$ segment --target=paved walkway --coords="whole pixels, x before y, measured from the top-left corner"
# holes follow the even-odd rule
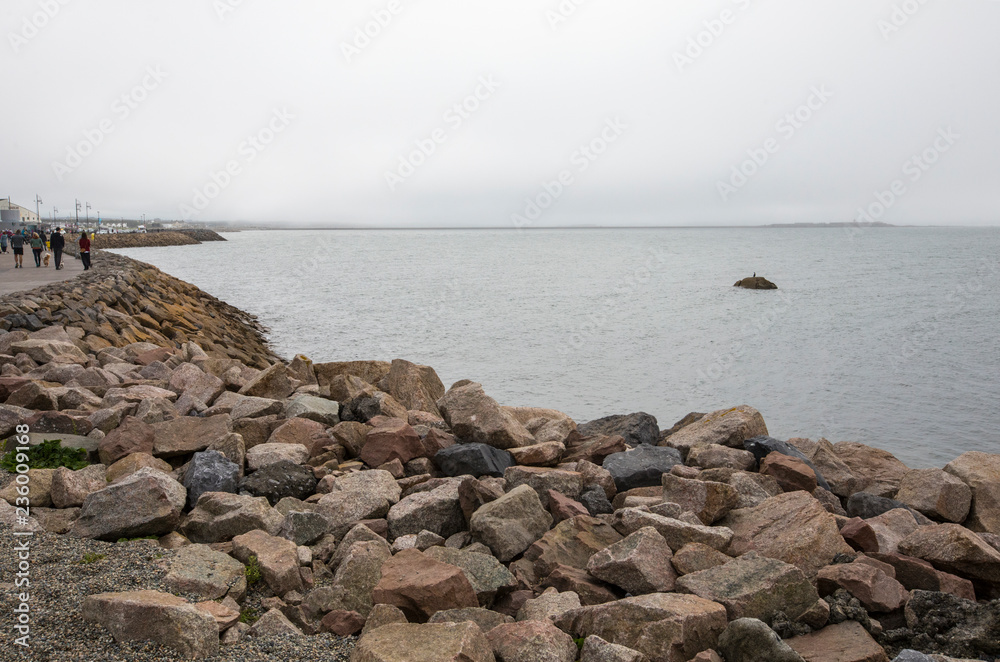
[[[56,271],[54,267],[54,258],[50,260],[49,267],[35,267],[33,255],[26,246],[23,264],[23,269],[14,269],[14,258],[12,250],[8,247],[7,253],[0,253],[0,295],[30,290],[45,284],[68,280],[83,272],[82,262],[71,255],[63,254],[63,269]]]

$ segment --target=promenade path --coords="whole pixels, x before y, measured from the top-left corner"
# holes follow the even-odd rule
[[[57,271],[54,267],[54,260],[50,259],[49,267],[36,268],[30,250],[26,248],[25,252],[23,269],[15,269],[13,252],[9,247],[7,253],[0,253],[0,295],[30,290],[42,285],[71,279],[83,272],[82,262],[71,255],[63,255],[63,269]]]

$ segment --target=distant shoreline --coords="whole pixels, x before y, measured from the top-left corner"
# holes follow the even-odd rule
[[[516,228],[504,226],[462,227],[438,226],[389,227],[333,226],[292,226],[270,227],[248,226],[239,227],[239,231],[355,231],[359,230],[372,231],[441,231],[445,230],[490,231],[506,230],[514,232],[526,231],[573,230],[677,230],[740,229],[835,229],[856,227],[861,229],[878,228],[952,228],[959,229],[966,228],[991,227],[995,226],[901,226],[881,223],[867,224],[843,223],[818,223],[816,224],[786,224],[731,226],[549,226],[525,228]],[[217,232],[227,232],[231,230],[216,229]]]

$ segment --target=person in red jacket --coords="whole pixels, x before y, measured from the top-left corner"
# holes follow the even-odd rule
[[[80,256],[85,270],[89,270],[91,266],[90,255],[90,251],[91,243],[86,232],[82,232],[79,240]]]

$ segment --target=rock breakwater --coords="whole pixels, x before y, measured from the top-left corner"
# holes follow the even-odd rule
[[[1000,455],[968,452],[941,469],[911,470],[889,453],[854,442],[770,438],[762,413],[745,405],[689,416],[666,431],[646,413],[619,415],[580,425],[558,410],[500,405],[478,383],[463,380],[446,389],[432,368],[403,360],[314,363],[301,355],[286,364],[269,352],[253,320],[147,265],[103,253],[103,271],[35,292],[21,301],[0,301],[0,439],[27,424],[34,444],[50,437],[86,450],[93,464],[81,469],[30,469],[31,518],[19,527],[115,547],[120,539],[153,536],[168,553],[158,580],[127,591],[102,589],[82,598],[78,646],[86,649],[95,632],[110,632],[120,646],[151,639],[179,657],[241,659],[232,652],[274,636],[306,642],[314,637],[360,635],[350,659],[360,662],[397,660],[503,662],[512,660],[688,662],[781,660],[813,662],[878,662],[962,658],[993,660],[1000,648]],[[14,524],[17,485],[0,488],[0,523]],[[171,310],[188,325],[170,336],[148,306]]]
[[[7,342],[50,327],[65,327],[80,351],[97,353],[106,348],[123,346],[138,342],[150,343],[158,347],[177,348],[189,341],[197,342],[209,356],[233,359],[250,366],[263,367],[278,359],[268,348],[263,329],[252,316],[212,296],[149,265],[107,252],[95,253],[93,269],[72,280],[48,285],[30,292],[0,296],[0,330],[7,332]]]
[[[220,241],[226,241],[223,237],[211,230],[177,230],[173,231],[157,231],[141,233],[99,234],[93,238],[92,248],[99,249],[109,249],[195,245],[203,242]]]

